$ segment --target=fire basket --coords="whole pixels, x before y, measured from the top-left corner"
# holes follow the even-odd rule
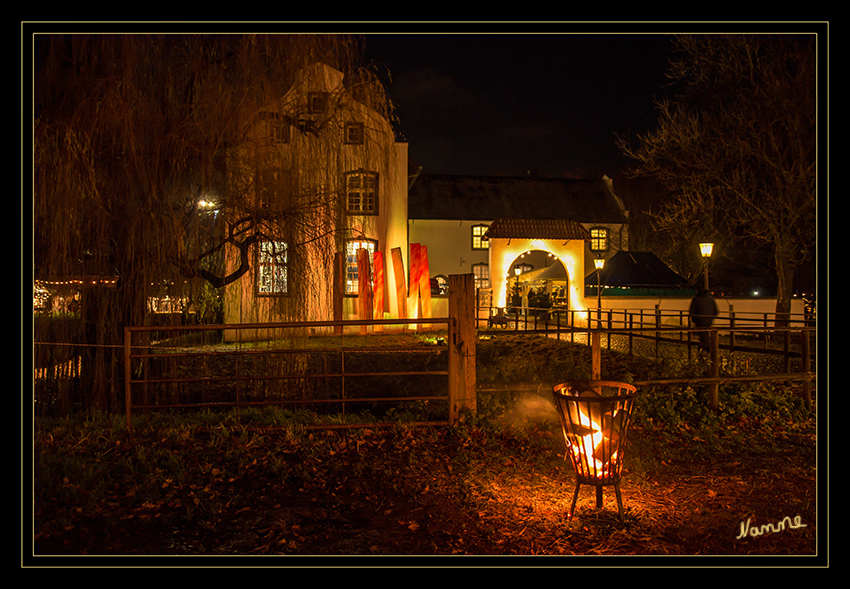
[[[554,386],[553,393],[567,447],[576,475],[577,482],[569,515],[572,520],[581,484],[596,486],[596,498],[597,508],[602,508],[602,487],[614,485],[620,520],[623,521],[623,509],[620,488],[620,482],[627,435],[636,389],[630,384],[608,381],[572,381]]]

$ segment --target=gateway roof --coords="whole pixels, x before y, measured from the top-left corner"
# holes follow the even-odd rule
[[[485,239],[499,238],[518,239],[586,240],[590,240],[591,236],[589,231],[579,223],[566,219],[496,219],[491,223],[484,236]]]

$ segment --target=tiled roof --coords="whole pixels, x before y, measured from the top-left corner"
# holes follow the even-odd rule
[[[420,174],[409,190],[408,203],[410,219],[448,220],[489,220],[502,218],[549,219],[570,219],[583,223],[626,223],[626,218],[621,203],[612,191],[608,180],[554,179],[530,177],[502,177]]]
[[[496,219],[490,225],[484,237],[488,239],[493,238],[506,238],[521,239],[590,240],[591,236],[589,231],[579,223],[566,219]]]

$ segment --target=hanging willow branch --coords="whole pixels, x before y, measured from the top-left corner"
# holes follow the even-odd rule
[[[275,163],[276,170],[292,177],[272,185],[277,197],[261,209],[247,202],[263,183],[259,174],[265,165],[248,132],[257,114],[283,96],[296,82],[301,69],[319,61],[347,74],[348,90],[380,116],[390,120],[392,107],[374,73],[359,68],[360,40],[340,35],[46,35],[35,38],[34,204],[34,278],[95,274],[118,277],[117,289],[109,293],[83,292],[88,301],[106,297],[103,304],[83,304],[82,321],[68,325],[64,341],[86,341],[94,335],[113,346],[121,343],[123,325],[149,322],[146,302],[166,285],[185,285],[192,292],[200,279],[216,289],[235,284],[251,275],[252,249],[260,240],[286,237],[295,249],[313,248],[326,258],[341,250],[349,226],[338,188],[339,152],[317,134],[287,163]],[[303,263],[311,256],[294,252],[291,268],[294,290],[282,304],[297,314],[316,288],[325,288]],[[104,406],[121,402],[109,389],[110,375],[88,372],[103,390],[87,393]],[[215,202],[215,212],[200,208],[200,200]],[[305,178],[323,179],[318,189]],[[91,365],[109,366],[102,356]]]

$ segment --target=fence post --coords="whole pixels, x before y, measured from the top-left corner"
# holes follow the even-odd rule
[[[449,420],[453,423],[457,421],[460,411],[464,409],[476,412],[476,336],[474,318],[474,276],[471,274],[449,275],[449,312],[450,322],[449,347]]]
[[[124,372],[125,414],[127,431],[131,430],[131,377],[132,373],[131,366],[131,332],[128,326],[124,326]]]
[[[591,368],[591,380],[597,381],[601,380],[601,333],[597,330],[591,332],[591,353],[592,357]]]
[[[804,327],[801,331],[802,355],[802,361],[801,372],[807,374],[811,372],[811,351],[808,327]],[[811,409],[811,392],[812,386],[810,378],[803,381],[803,394],[807,409]]]
[[[655,329],[656,327],[655,336],[655,359],[658,360],[659,358],[660,333],[659,329],[661,324],[660,305],[656,304],[655,307]]]
[[[710,330],[710,342],[711,376],[715,378],[719,377],[720,362],[719,349],[719,335],[717,329]],[[719,407],[719,382],[712,382],[710,385],[710,408],[716,411]]]
[[[735,317],[734,306],[730,304],[729,307],[729,315],[730,337],[730,354],[734,352],[736,342],[735,331],[734,332],[735,324]]]

